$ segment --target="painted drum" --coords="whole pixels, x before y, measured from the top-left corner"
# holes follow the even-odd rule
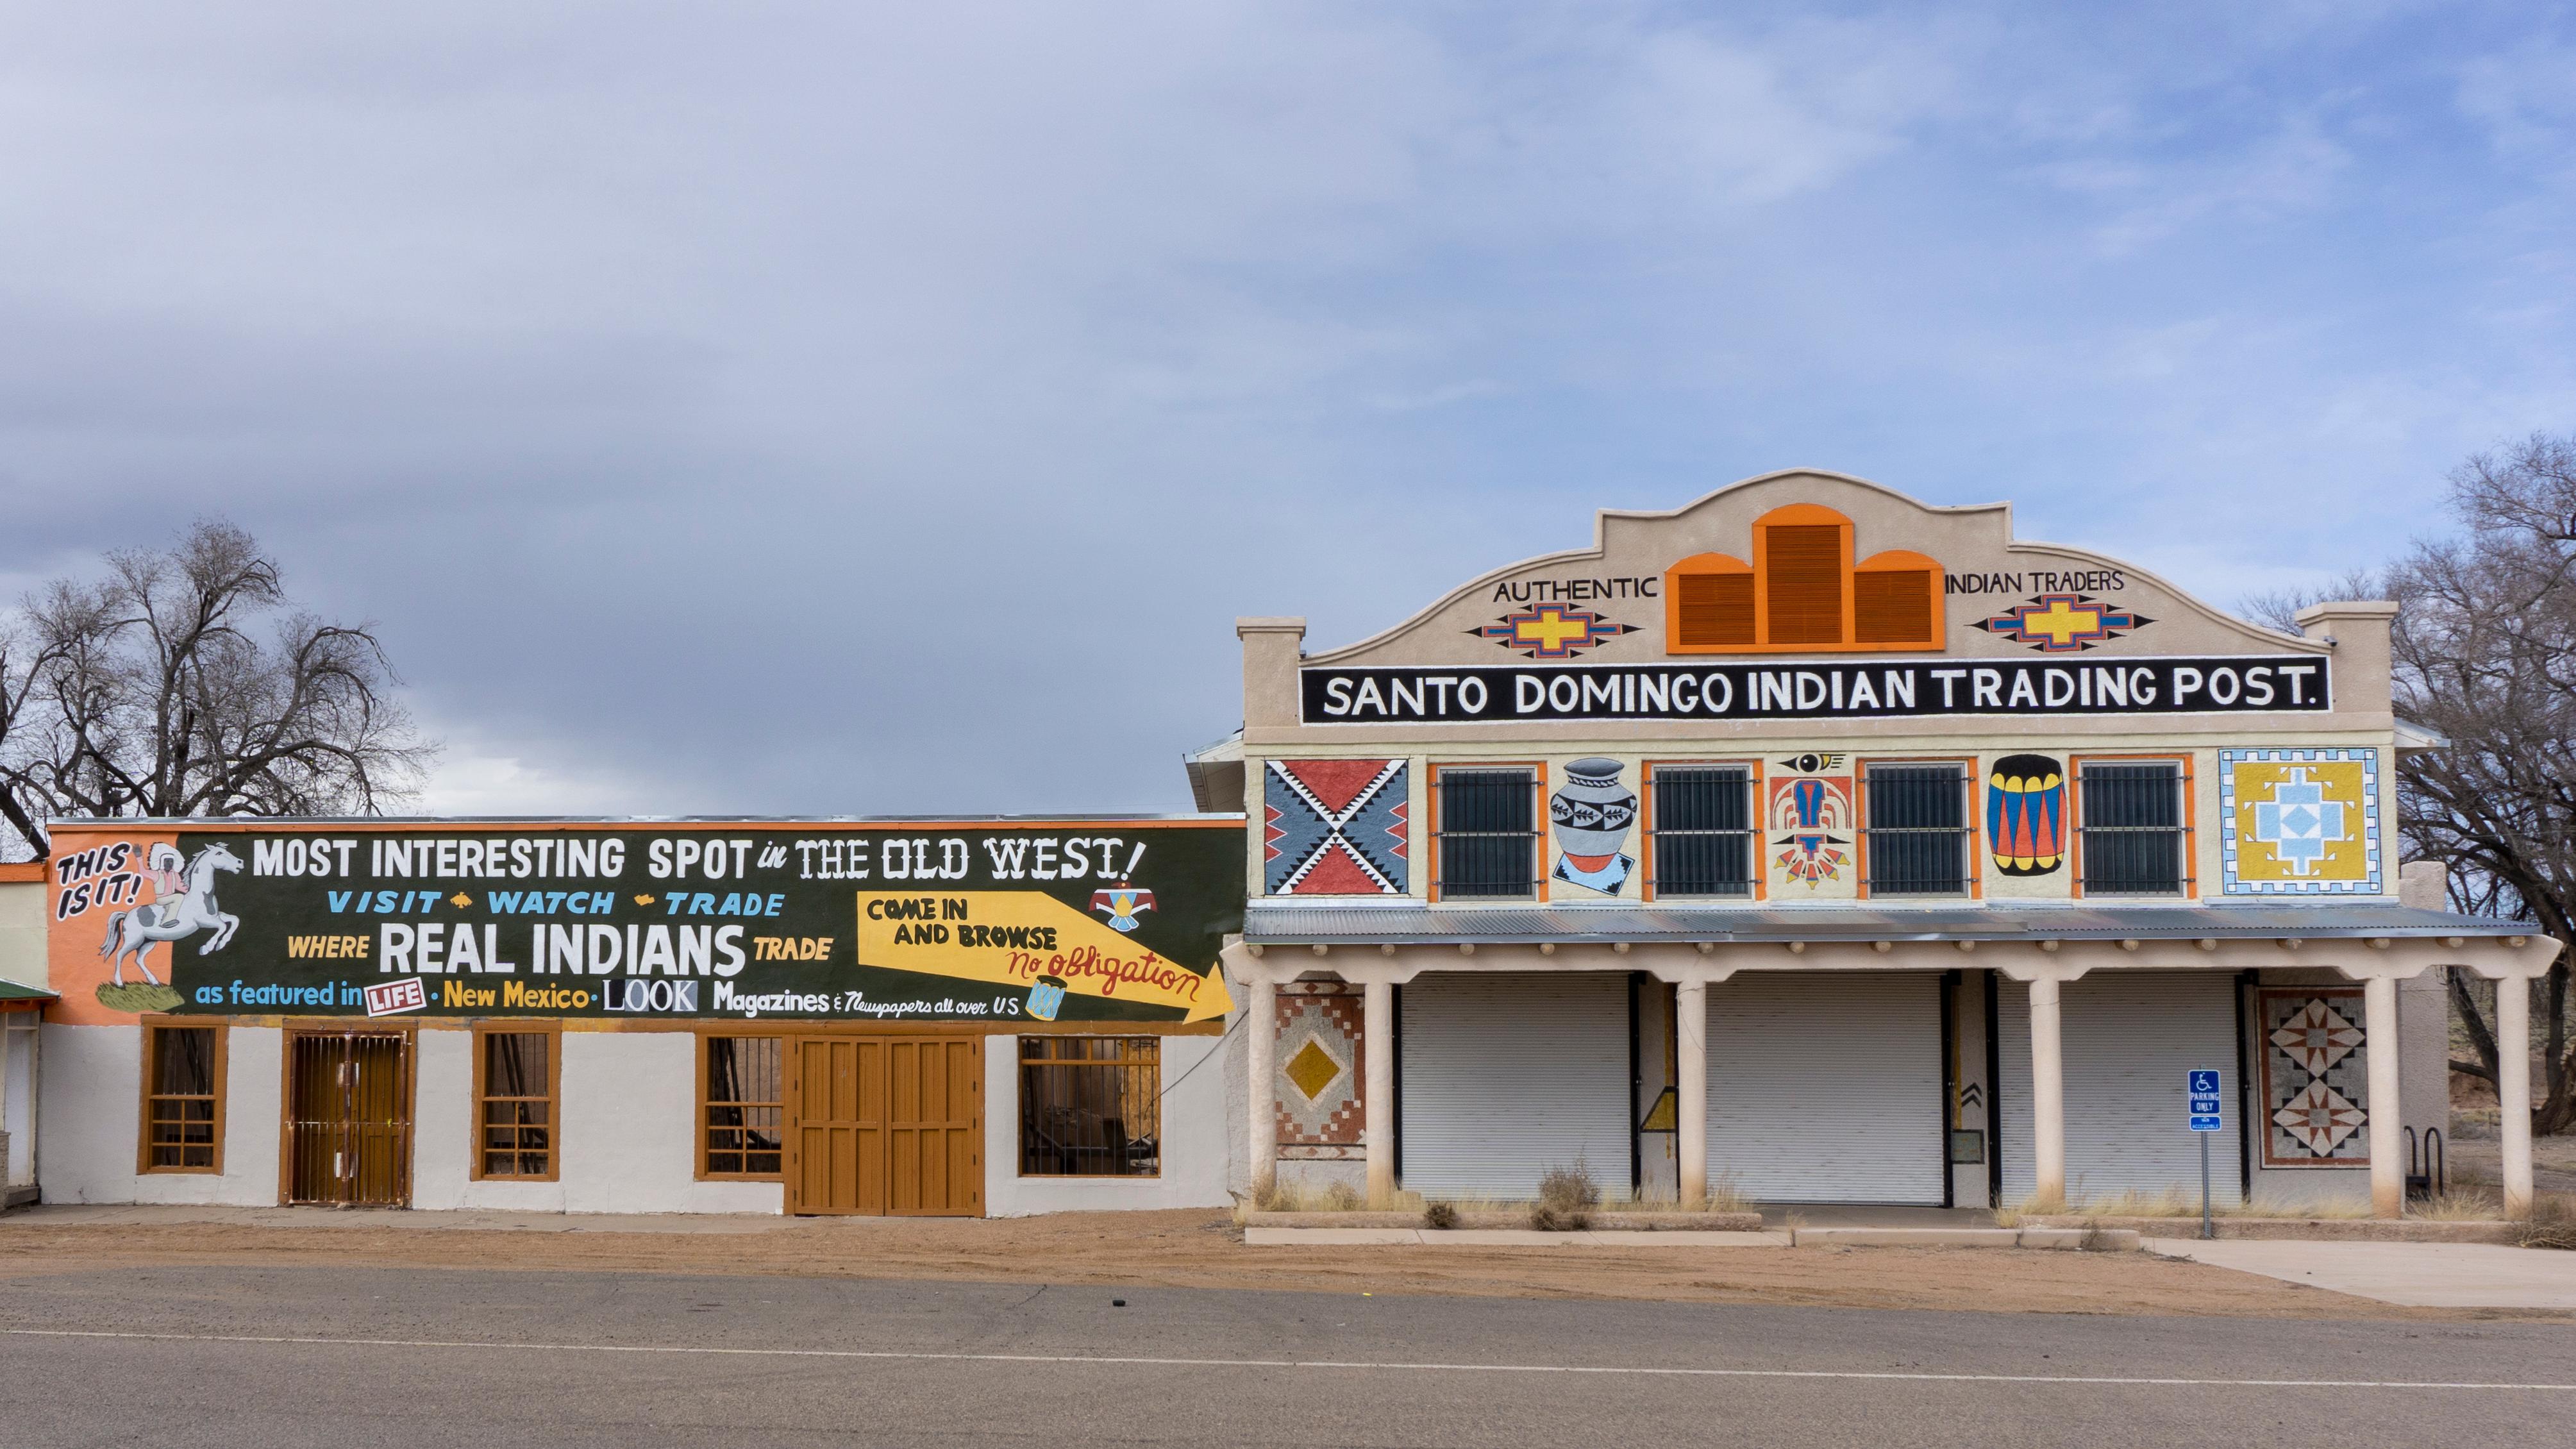
[[[1987,830],[1997,871],[2008,876],[2040,876],[2059,870],[2065,855],[2065,780],[2063,763],[2039,754],[2015,754],[1996,759],[1989,774],[1987,797]]]
[[[1027,1002],[1027,1011],[1032,1018],[1042,1021],[1055,1020],[1066,993],[1068,983],[1062,979],[1049,975],[1040,977],[1032,984]]]

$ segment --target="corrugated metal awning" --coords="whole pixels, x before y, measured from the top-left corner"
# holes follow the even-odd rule
[[[2379,903],[2094,906],[2001,904],[1957,907],[1852,906],[1775,908],[1638,905],[1627,906],[1298,904],[1253,902],[1245,912],[1244,941],[1253,944],[1504,944],[1541,942],[2038,941],[2043,940],[2507,937],[2540,935],[2538,925]]]

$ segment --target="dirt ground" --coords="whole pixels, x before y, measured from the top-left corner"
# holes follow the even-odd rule
[[[53,1225],[31,1217],[0,1219],[0,1277],[192,1265],[456,1268],[566,1272],[728,1274],[1223,1288],[1417,1295],[1590,1298],[1986,1311],[2278,1318],[2488,1318],[2561,1316],[2410,1309],[2142,1253],[1878,1248],[1605,1249],[1601,1248],[1248,1247],[1227,1215],[1193,1210],[1072,1214],[997,1220],[847,1218],[802,1220],[757,1232],[514,1231],[189,1223],[158,1225]]]

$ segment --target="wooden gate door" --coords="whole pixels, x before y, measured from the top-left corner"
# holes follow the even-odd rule
[[[888,1042],[891,1095],[887,1136],[890,1150],[889,1211],[896,1214],[981,1216],[983,1209],[981,1077],[982,1037],[942,1037]]]
[[[804,1037],[795,1039],[788,1099],[787,1163],[788,1212],[807,1215],[856,1214],[982,1215],[981,1038]]]
[[[286,1198],[289,1202],[346,1206],[408,1207],[412,1137],[412,1060],[409,1033],[296,1033],[287,1038],[288,1069]]]
[[[790,1191],[789,1211],[802,1214],[882,1214],[885,1210],[885,1043],[883,1039],[794,1038],[794,1067],[788,1087],[787,1180]]]

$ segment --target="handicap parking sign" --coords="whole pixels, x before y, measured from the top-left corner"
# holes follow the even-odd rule
[[[2187,1114],[2190,1131],[2197,1133],[2213,1133],[2222,1130],[2222,1106],[2220,1098],[2220,1072],[2214,1069],[2194,1069],[2187,1073]]]

